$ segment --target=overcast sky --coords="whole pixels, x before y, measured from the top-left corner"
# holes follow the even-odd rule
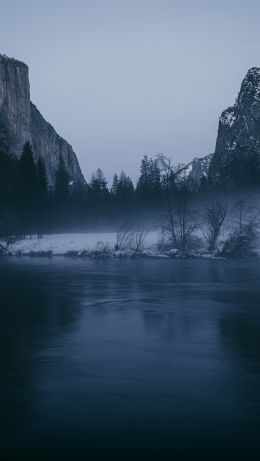
[[[1,21],[0,36],[1,52],[26,62],[30,69],[31,98],[43,115],[65,139],[69,141],[77,154],[85,177],[89,179],[91,172],[100,166],[110,181],[114,171],[124,170],[136,180],[141,158],[145,153],[153,155],[161,151],[179,162],[187,162],[196,156],[202,156],[214,151],[218,122],[221,111],[234,102],[242,79],[251,66],[260,66],[260,0],[154,0],[0,0]]]

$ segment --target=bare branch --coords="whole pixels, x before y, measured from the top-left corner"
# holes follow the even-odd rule
[[[118,231],[116,235],[116,239],[115,250],[118,251],[118,250],[123,251],[130,247],[132,238],[132,233],[131,226],[128,222],[127,224],[123,224]]]

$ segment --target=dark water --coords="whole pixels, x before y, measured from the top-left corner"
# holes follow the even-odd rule
[[[52,260],[14,259],[0,261],[0,405],[0,459],[7,460],[82,460],[183,460],[203,459],[251,460],[260,458],[260,272],[259,262],[232,263],[223,261],[89,261],[67,260],[61,258]]]

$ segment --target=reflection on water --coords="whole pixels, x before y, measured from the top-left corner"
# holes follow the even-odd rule
[[[58,459],[168,460],[177,459],[259,459],[258,439],[260,418],[260,270],[256,262],[233,263],[222,261],[86,261],[55,259],[49,261],[28,259],[2,260],[0,264],[1,313],[0,332],[0,409],[0,459]]]

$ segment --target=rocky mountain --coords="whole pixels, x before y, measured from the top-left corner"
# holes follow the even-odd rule
[[[219,124],[215,152],[212,158],[209,170],[209,179],[211,184],[246,185],[260,184],[260,69],[255,67],[250,69],[242,82],[240,90],[235,104],[223,111],[219,120]]]
[[[219,120],[219,124],[215,152],[203,158],[196,158],[191,162],[177,171],[176,176],[176,181],[178,185],[184,181],[188,184],[191,190],[198,190],[203,183],[213,186],[216,185],[222,185],[234,187],[260,185],[260,68],[255,67],[250,69],[242,82],[240,90],[235,104],[223,111]]]
[[[14,154],[19,157],[22,152],[23,146],[26,141],[30,142],[33,148],[34,155],[36,160],[42,158],[45,162],[49,184],[53,185],[60,154],[63,158],[71,180],[81,183],[84,181],[77,158],[70,144],[67,143],[42,116],[36,107],[30,100],[30,89],[27,64],[0,54],[0,149],[8,150],[9,154]]]

